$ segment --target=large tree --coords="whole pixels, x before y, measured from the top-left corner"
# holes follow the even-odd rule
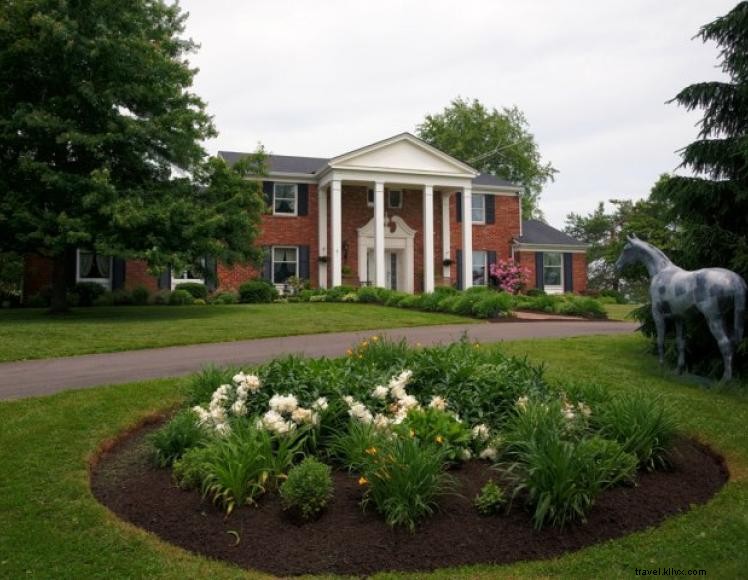
[[[526,218],[543,216],[537,204],[543,186],[554,178],[556,171],[549,162],[544,162],[524,114],[516,107],[490,110],[477,100],[469,101],[458,97],[440,113],[426,116],[424,120],[417,128],[417,134],[423,140],[483,172],[490,173],[517,183],[524,188],[523,205],[523,214]]]
[[[733,269],[748,279],[748,2],[741,2],[726,15],[702,27],[697,36],[703,41],[715,41],[720,48],[721,68],[728,80],[696,83],[684,88],[673,100],[689,110],[699,108],[704,110],[697,139],[682,150],[682,167],[692,171],[694,176],[675,176],[652,196],[671,205],[671,217],[678,222],[683,266],[691,268],[710,266],[723,266]]]
[[[262,158],[254,158],[234,170],[215,160],[207,161],[201,142],[216,133],[203,101],[190,90],[195,72],[187,59],[197,45],[183,37],[186,15],[175,5],[159,0],[16,0],[0,3],[0,250],[47,256],[53,261],[53,310],[64,310],[71,253],[82,247],[106,254],[145,259],[155,272],[167,265],[194,264],[206,253],[228,260],[250,258],[260,207],[258,185],[242,178],[252,163],[259,172]]]

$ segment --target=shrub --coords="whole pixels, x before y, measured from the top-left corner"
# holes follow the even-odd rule
[[[184,290],[188,292],[196,299],[201,299],[206,300],[208,296],[208,289],[206,285],[202,283],[194,282],[183,282],[176,285],[175,289],[180,290]]]
[[[114,297],[112,292],[106,291],[98,297],[97,297],[94,303],[94,306],[110,306],[114,305]]]
[[[165,290],[160,290],[154,295],[152,300],[153,304],[158,305],[165,305],[169,304],[169,302],[171,295],[171,291],[164,289]]]
[[[294,467],[289,471],[287,480],[280,486],[280,494],[284,508],[298,514],[303,520],[309,520],[317,517],[332,497],[333,489],[330,467],[320,462],[312,457],[308,457],[300,464]]]
[[[384,301],[381,298],[380,292],[381,288],[371,287],[363,287],[358,290],[357,294],[359,302],[366,303],[380,303]]]
[[[332,302],[339,301],[346,295],[351,293],[355,293],[357,291],[354,287],[347,285],[341,285],[328,289],[325,293],[327,300]]]
[[[247,424],[238,421],[226,436],[212,441],[204,459],[205,476],[202,483],[202,490],[204,497],[210,497],[213,502],[230,515],[236,507],[252,503],[265,492],[265,485],[269,476],[271,458],[267,454],[267,448],[263,446],[262,432]]]
[[[220,305],[235,304],[239,302],[239,297],[237,293],[231,292],[220,292],[212,296],[209,301],[212,304]]]
[[[468,447],[471,441],[471,432],[468,427],[447,412],[433,408],[427,408],[410,411],[399,429],[402,435],[412,435],[419,439],[424,445],[431,445],[442,449],[445,460],[456,463],[460,458],[462,451]]]
[[[555,309],[558,313],[563,314],[581,316],[589,318],[606,318],[607,314],[603,306],[599,301],[592,298],[579,296],[569,295],[562,301],[558,302]]]
[[[385,305],[391,307],[398,307],[401,301],[410,296],[408,293],[397,291],[391,291],[387,297],[385,301]]]
[[[172,474],[177,485],[182,489],[198,489],[202,486],[207,474],[207,460],[212,450],[208,447],[200,446],[202,447],[192,447],[186,450],[180,458],[174,461],[172,469]]]
[[[124,289],[118,289],[111,292],[112,302],[115,306],[124,306],[133,304],[133,299],[132,294],[128,291]]]
[[[195,299],[193,303],[193,305],[199,306],[203,306],[207,305],[207,304],[206,300],[199,298],[201,299]]]
[[[140,285],[132,290],[132,300],[134,304],[139,305],[144,305],[148,304],[150,296],[150,291],[144,286]]]
[[[78,298],[78,306],[85,307],[89,307],[93,306],[97,298],[101,296],[106,290],[104,286],[95,282],[80,282],[75,285],[74,292]]]
[[[494,318],[508,315],[511,309],[512,301],[510,295],[503,293],[495,292],[481,297],[478,301],[473,304],[472,310],[472,314],[479,318]]]
[[[482,297],[479,292],[471,292],[470,289],[458,296],[456,301],[453,304],[451,312],[463,316],[471,316],[473,313],[473,307]]]
[[[489,481],[484,485],[479,494],[475,497],[474,504],[478,512],[483,515],[494,515],[498,513],[505,503],[506,499],[502,490],[495,482]]]
[[[544,290],[537,288],[530,288],[526,290],[525,295],[529,297],[531,297],[544,296],[545,294]]]
[[[661,399],[638,393],[638,394],[617,396],[600,407],[592,417],[593,422],[599,429],[601,434],[619,442],[624,451],[634,454],[637,458],[640,465],[648,471],[669,466],[668,453],[677,429],[675,421],[666,411]]]
[[[341,301],[347,303],[358,302],[360,301],[359,296],[355,293],[349,293],[342,297]]]
[[[50,303],[50,297],[43,292],[40,292],[29,297],[24,301],[24,305],[30,308],[44,308],[49,307]]]
[[[414,294],[412,295],[408,295],[398,302],[398,307],[404,308],[417,309],[421,307],[421,302],[422,298],[421,295]]]
[[[270,303],[278,297],[278,290],[271,284],[263,280],[254,280],[242,284],[239,288],[239,298],[241,303]]]
[[[310,301],[311,298],[317,296],[325,296],[325,289],[304,289],[299,292],[299,297],[301,301]]]
[[[203,443],[206,437],[204,430],[198,425],[195,414],[190,410],[186,410],[179,413],[163,427],[150,436],[150,440],[153,450],[153,457],[156,464],[162,467],[170,466],[184,454],[187,450]]]
[[[190,305],[194,303],[194,298],[190,293],[185,290],[177,289],[173,290],[169,297],[169,305]]]
[[[309,301],[310,302],[328,302],[327,298],[329,298],[325,295],[323,294],[321,295],[314,295],[310,296]]]
[[[413,533],[419,520],[435,512],[439,497],[449,492],[454,486],[454,480],[444,471],[444,456],[441,450],[431,445],[422,446],[416,438],[406,437],[396,437],[384,440],[369,455],[359,482],[365,489],[363,501],[364,508],[372,503],[390,526],[405,526]]]
[[[439,298],[437,305],[437,310],[441,312],[449,313],[453,313],[456,307],[457,302],[461,299],[459,295],[446,295]]]

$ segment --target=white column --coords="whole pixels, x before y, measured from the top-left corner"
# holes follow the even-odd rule
[[[342,188],[340,180],[332,180],[331,185],[331,237],[332,249],[331,264],[332,270],[331,274],[332,282],[332,286],[340,286],[342,283],[342,207],[341,190]]]
[[[450,238],[451,234],[450,229],[450,192],[443,191],[441,195],[442,203],[442,259],[445,260],[450,259],[451,255],[451,242]],[[443,277],[450,278],[450,266],[443,266]]]
[[[469,186],[463,189],[462,196],[462,263],[463,273],[462,271],[463,288],[466,289],[472,287],[472,190]]]
[[[384,228],[384,182],[376,182],[374,193],[374,214],[375,244],[375,278],[374,282],[377,287],[386,287],[385,277],[386,273],[385,265]],[[358,259],[366,259],[365,256]]]
[[[318,252],[319,256],[324,256],[328,258],[328,234],[327,193],[325,186],[318,188]],[[328,264],[327,261],[324,263],[318,263],[318,270],[319,288],[327,288],[327,276]]]
[[[424,281],[423,292],[433,292],[434,288],[434,219],[433,196],[433,185],[425,185],[423,192],[423,221],[424,253]]]

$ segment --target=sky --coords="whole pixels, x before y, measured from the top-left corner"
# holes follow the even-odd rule
[[[545,186],[540,204],[548,223],[561,228],[569,212],[591,212],[601,200],[645,198],[659,174],[675,171],[679,164],[678,150],[696,138],[699,111],[689,112],[668,100],[690,83],[722,79],[716,46],[693,38],[700,26],[731,10],[736,0],[563,0],[410,0],[338,0],[294,1],[181,0],[181,6],[190,13],[186,33],[201,45],[189,58],[198,69],[194,89],[206,102],[220,135],[206,144],[210,154],[222,150],[253,151],[261,142],[271,154],[331,157],[405,131],[413,132],[426,114],[439,112],[456,97],[476,98],[488,107],[518,106],[525,114],[544,160],[550,161],[558,171],[555,182]]]

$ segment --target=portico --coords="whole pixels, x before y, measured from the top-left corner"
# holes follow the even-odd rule
[[[386,275],[394,263],[387,264],[386,256],[392,256],[392,251],[403,250],[400,258],[405,262],[397,268],[403,278],[399,287],[408,292],[414,292],[414,237],[423,236],[423,291],[432,292],[435,286],[436,259],[440,259],[442,277],[449,278],[451,269],[443,262],[452,259],[450,247],[450,196],[460,195],[463,215],[471,217],[472,199],[472,180],[479,174],[476,170],[406,133],[332,159],[320,174],[318,191],[319,235],[320,256],[326,257],[319,264],[319,284],[324,287],[341,285],[343,281],[344,248],[343,237],[343,197],[347,186],[367,189],[371,218],[357,233],[358,277],[360,281],[380,287],[392,286]],[[420,191],[422,203],[420,223],[407,223],[402,217],[387,215],[385,192]],[[463,218],[461,226],[461,246],[468,257],[472,252],[472,220]],[[435,242],[435,194],[441,198],[441,247],[437,250]],[[465,288],[472,286],[472,260],[462,260],[461,276]],[[371,254],[374,259],[373,267],[369,268],[368,259]]]

